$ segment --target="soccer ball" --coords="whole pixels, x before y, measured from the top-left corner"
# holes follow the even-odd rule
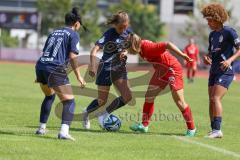
[[[111,114],[106,118],[104,119],[103,123],[104,129],[106,129],[108,131],[118,131],[120,129],[121,125],[121,120],[116,116],[112,114]]]

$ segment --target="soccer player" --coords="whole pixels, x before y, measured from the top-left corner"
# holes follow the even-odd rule
[[[222,138],[223,134],[221,130],[222,114],[222,105],[221,101],[225,94],[226,94],[229,87],[234,77],[234,72],[232,67],[234,62],[240,55],[240,40],[235,30],[228,26],[224,26],[224,24],[227,20],[228,16],[227,12],[221,4],[217,3],[212,3],[205,6],[201,11],[205,19],[207,20],[209,28],[213,31],[209,35],[209,46],[208,48],[209,54],[204,56],[204,62],[209,65],[211,65],[208,83],[209,105],[209,113],[211,125],[211,130],[207,136],[209,138]],[[234,47],[237,50],[234,54]]]
[[[42,135],[46,134],[46,124],[50,113],[51,107],[53,103],[55,98],[56,93],[62,103],[63,107],[62,116],[62,122],[60,131],[58,135],[58,139],[62,139],[75,140],[69,133],[69,129],[73,116],[75,105],[74,97],[72,91],[66,71],[66,67],[70,60],[70,64],[71,64],[77,79],[81,87],[84,87],[85,83],[84,79],[81,77],[79,69],[77,66],[76,58],[79,52],[79,36],[77,32],[80,28],[82,24],[80,14],[79,16],[77,8],[73,8],[71,12],[67,13],[65,16],[65,22],[66,26],[55,30],[48,36],[47,40],[43,49],[43,54],[39,59],[36,64],[36,82],[40,83],[41,89],[45,96],[41,106],[40,119],[40,124],[39,128],[35,134]]]
[[[195,80],[194,79],[197,69],[197,65],[199,62],[199,51],[198,47],[195,43],[195,40],[192,38],[189,39],[189,44],[185,47],[184,52],[185,53],[194,61],[190,62],[186,62],[187,72],[187,78],[189,83],[191,83]]]
[[[187,128],[186,136],[193,137],[196,132],[195,126],[190,107],[185,101],[184,96],[183,75],[183,71],[181,65],[178,61],[169,51],[175,52],[175,53],[183,58],[188,62],[193,60],[184,53],[176,47],[173,43],[169,42],[161,42],[155,43],[151,41],[147,40],[142,40],[137,34],[133,34],[129,37],[132,46],[129,50],[129,54],[138,54],[145,60],[153,64],[155,71],[149,83],[147,91],[145,95],[145,102],[143,108],[142,123],[138,124],[134,124],[129,128],[134,131],[147,132],[148,130],[149,122],[154,111],[154,101],[156,97],[160,92],[164,90],[166,86],[170,86],[172,97],[174,101],[180,110],[186,122]]]
[[[117,88],[121,95],[112,101],[110,105],[106,107],[106,111],[98,115],[98,120],[101,127],[103,127],[103,121],[110,113],[126,104],[132,99],[132,95],[128,84],[126,66],[126,52],[122,51],[118,54],[118,49],[122,49],[115,47],[126,41],[131,30],[129,28],[129,18],[127,12],[120,11],[108,18],[107,25],[111,26],[96,43],[92,49],[90,54],[90,58],[89,75],[93,77],[96,76],[96,83],[98,87],[98,98],[93,100],[86,109],[83,119],[83,126],[86,130],[90,128],[89,114],[94,111],[105,105],[107,101],[110,88],[112,84]],[[103,55],[100,61],[97,72],[96,70],[97,66],[96,58],[96,54],[103,48]],[[108,46],[109,42],[113,45]]]

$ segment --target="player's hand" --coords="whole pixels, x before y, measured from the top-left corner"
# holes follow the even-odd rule
[[[121,61],[123,61],[127,60],[127,53],[129,53],[125,50],[126,51],[121,52],[119,57]]]
[[[95,77],[96,73],[96,69],[95,65],[90,65],[89,68],[89,74],[91,77]]]
[[[211,65],[212,64],[212,60],[208,55],[204,55],[203,60],[206,65]]]
[[[185,54],[184,59],[188,62],[193,62],[193,58],[192,60],[188,55]]]
[[[224,71],[225,71],[231,66],[231,62],[228,60],[224,60],[226,61],[223,61],[219,64],[221,64],[220,68]]]
[[[83,88],[87,85],[86,84],[85,80],[81,77],[79,77],[78,80],[80,84],[80,87]]]

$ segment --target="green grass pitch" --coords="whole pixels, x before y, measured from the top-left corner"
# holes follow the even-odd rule
[[[158,115],[162,114],[167,115],[179,116],[180,112],[174,104],[170,94],[164,94],[156,99],[155,107],[156,119],[151,123],[149,133],[145,134],[137,134],[133,133],[129,130],[129,126],[135,121],[139,119],[138,116],[141,112],[144,98],[136,98],[136,106],[126,106],[114,113],[122,118],[122,126],[119,132],[112,133],[103,131],[100,129],[96,120],[92,120],[90,132],[82,129],[81,122],[73,122],[70,133],[76,138],[76,142],[65,141],[61,141],[56,138],[60,125],[60,120],[55,116],[54,111],[55,105],[59,102],[58,98],[54,103],[47,127],[49,131],[46,136],[36,136],[34,133],[38,126],[40,107],[43,96],[38,85],[34,83],[35,75],[33,64],[8,64],[0,64],[0,160],[44,160],[48,159],[55,160],[59,160],[63,159],[74,160],[80,159],[93,160],[97,159],[104,160],[120,159],[133,160],[159,160],[161,159],[166,160],[179,159],[177,160],[194,159],[210,160],[215,159],[225,160],[234,159],[240,159],[240,107],[240,86],[238,82],[233,82],[229,91],[223,100],[224,112],[222,130],[223,128],[224,138],[220,139],[211,140],[203,138],[209,130],[208,106],[207,85],[207,79],[197,79],[193,85],[185,84],[185,95],[186,101],[190,104],[198,131],[196,137],[192,138],[185,138],[181,135],[186,131],[185,124],[180,116],[180,120],[162,118]],[[76,97],[76,113],[80,113],[90,102],[93,99],[82,95]],[[133,72],[129,74],[130,78],[142,73]],[[89,83],[87,87],[95,89],[94,83]],[[144,90],[144,87],[135,87],[131,90]],[[70,76],[74,84],[76,83],[73,75]],[[113,89],[111,92],[115,93]]]

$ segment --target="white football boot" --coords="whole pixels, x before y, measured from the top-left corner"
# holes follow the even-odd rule
[[[86,110],[83,112],[83,118],[82,125],[84,129],[90,129],[90,122],[88,114]]]
[[[223,134],[221,130],[214,130],[210,132],[209,132],[207,136],[205,137],[208,138],[213,138],[211,139],[216,138],[222,138],[223,136]]]

